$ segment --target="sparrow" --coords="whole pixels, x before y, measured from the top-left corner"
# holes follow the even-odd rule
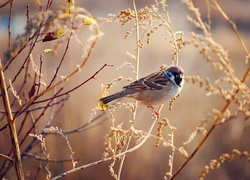
[[[100,99],[102,103],[106,104],[116,99],[124,97],[134,98],[143,104],[152,109],[156,116],[159,117],[160,114],[155,110],[153,106],[161,105],[165,103],[166,101],[171,99],[179,94],[183,87],[184,83],[184,73],[182,68],[178,66],[171,66],[166,69],[158,71],[140,79],[135,81],[128,85],[122,88],[123,90],[114,94]]]

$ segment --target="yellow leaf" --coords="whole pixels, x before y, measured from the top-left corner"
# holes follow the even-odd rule
[[[46,55],[51,53],[52,51],[53,53],[53,49],[46,49],[43,51],[43,55]]]
[[[59,30],[54,30],[56,31],[52,32],[52,36],[57,39],[60,38],[65,35],[66,31],[65,29],[57,29]]]
[[[83,20],[83,24],[86,25],[91,25],[93,23],[94,17],[92,16],[90,17],[89,17]]]
[[[66,0],[66,13],[69,14],[70,14],[72,9],[74,8],[75,4],[74,0]]]
[[[103,102],[99,100],[98,102],[98,106],[101,111],[104,111],[108,109],[108,104],[104,104]],[[101,83],[101,93],[100,98],[102,98],[106,96],[107,94],[106,90],[108,89]]]

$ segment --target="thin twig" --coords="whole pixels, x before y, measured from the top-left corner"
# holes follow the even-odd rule
[[[13,5],[13,1],[11,1],[10,4],[9,15],[8,30],[8,44],[10,52],[12,49],[12,45],[11,30],[11,25],[12,15]]]
[[[7,89],[6,87],[4,74],[2,66],[1,59],[0,60],[0,85],[2,96],[3,101],[7,119],[9,126],[10,133],[11,139],[12,144],[14,149],[15,163],[16,172],[18,180],[19,179],[24,179],[24,175],[23,171],[22,162],[21,158],[20,151],[17,134],[16,129],[15,122],[12,115],[11,110],[9,99]]]
[[[4,155],[5,154],[0,154],[0,158],[3,158],[12,162],[13,163],[14,162],[13,159],[8,156]]]
[[[24,153],[23,156],[26,156],[31,157],[37,160],[48,162],[56,163],[71,162],[72,160],[73,159],[66,159],[62,160],[56,159],[50,159],[41,157],[31,153]],[[75,161],[77,161],[81,158],[77,158],[75,159],[73,160]]]
[[[58,74],[58,72],[65,58],[65,56],[68,51],[70,40],[71,38],[70,37],[72,36],[72,32],[71,32],[68,39],[67,44],[62,57],[58,66],[56,69],[56,70],[53,77],[52,78],[52,79],[49,84],[47,88],[49,88],[51,86]]]
[[[59,104],[64,101],[68,100],[69,96],[66,97],[61,99],[57,101],[50,104],[49,103],[49,107],[52,107]],[[43,109],[46,107],[44,106],[41,106],[34,108],[26,110],[27,111],[22,111],[25,112],[31,112]],[[5,114],[5,111],[4,110],[0,110],[0,113]],[[17,111],[12,111],[12,115],[13,114],[17,113]],[[40,102],[36,102],[34,104],[38,103]],[[1,132],[1,128],[0,130]]]
[[[7,0],[6,2],[0,5],[0,8],[2,8],[10,3],[11,3],[15,0]]]

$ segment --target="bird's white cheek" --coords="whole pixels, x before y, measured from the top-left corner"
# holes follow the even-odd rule
[[[181,91],[184,85],[184,80],[181,81],[183,82],[181,82],[179,87],[178,85],[178,93]]]
[[[181,89],[183,87],[185,82],[184,79],[183,79],[181,83]]]

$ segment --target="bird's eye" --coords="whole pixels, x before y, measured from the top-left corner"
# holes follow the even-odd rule
[[[181,78],[181,74],[176,72],[172,72],[173,76],[176,78]]]
[[[171,73],[175,76],[179,74],[180,73],[174,72]]]

